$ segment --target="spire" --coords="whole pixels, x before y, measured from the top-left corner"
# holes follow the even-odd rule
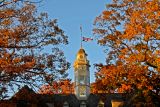
[[[80,26],[81,37],[80,41],[81,39],[81,46],[80,44],[81,47],[80,48],[82,49],[82,26]]]

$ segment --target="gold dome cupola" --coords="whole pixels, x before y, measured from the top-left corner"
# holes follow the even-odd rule
[[[89,63],[89,61],[87,59],[87,55],[84,49],[82,48],[80,49],[79,49],[78,53],[77,53],[75,62],[74,63],[74,68],[78,67],[80,65],[85,65],[90,66]]]

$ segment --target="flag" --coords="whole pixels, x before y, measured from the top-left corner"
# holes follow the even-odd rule
[[[94,39],[90,38],[84,37],[83,36],[82,41],[89,42],[87,41],[92,41]]]

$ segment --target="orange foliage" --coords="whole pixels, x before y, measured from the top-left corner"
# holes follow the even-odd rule
[[[95,20],[95,26],[98,27],[93,30],[98,36],[98,43],[101,45],[106,46],[108,50],[107,52],[106,65],[101,66],[96,74],[97,79],[95,85],[97,89],[110,92],[110,90],[114,90],[114,92],[124,92],[128,93],[133,92],[142,92],[146,93],[151,91],[156,94],[160,95],[160,66],[160,52],[159,54],[160,46],[160,16],[159,12],[160,8],[159,0],[114,0],[113,3],[107,5],[107,9],[99,16]],[[103,33],[100,31],[104,31]]]
[[[50,85],[44,85],[40,88],[39,93],[42,94],[73,94],[74,92],[74,86],[72,82],[71,84],[71,80],[67,79],[63,80],[61,80],[58,82],[54,81],[56,82],[54,82]]]
[[[67,36],[64,34],[63,30],[58,27],[56,19],[49,19],[47,13],[42,13],[37,11],[36,6],[30,0],[25,1],[17,0],[7,0],[0,4],[0,100],[2,96],[3,98],[3,93],[10,89],[14,90],[14,87],[20,87],[22,83],[33,86],[33,87],[38,86],[42,83],[47,82],[51,83],[54,80],[60,77],[66,77],[66,71],[69,67],[69,63],[67,62],[63,52],[59,49],[58,44],[67,44],[68,42]],[[52,51],[45,51],[46,48]],[[4,91],[4,87],[6,90]],[[49,44],[49,49],[48,47]]]

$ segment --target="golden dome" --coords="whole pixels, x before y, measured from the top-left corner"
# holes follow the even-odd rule
[[[76,58],[76,59],[74,63],[74,67],[77,67],[79,65],[88,65],[89,67],[89,61],[87,59],[87,54],[86,54],[84,49],[82,48],[81,47],[77,53]]]
[[[81,49],[79,49],[78,53],[85,53],[85,51],[82,47]]]
[[[78,53],[77,54],[77,55],[82,54],[83,54],[87,56],[87,54],[86,54],[84,49],[83,48],[79,49]]]

